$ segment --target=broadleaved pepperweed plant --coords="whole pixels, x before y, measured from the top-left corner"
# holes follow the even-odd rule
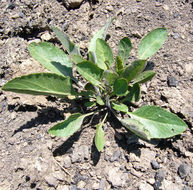
[[[105,26],[94,35],[90,42],[88,49],[88,60],[83,57],[80,53],[79,47],[74,44],[64,32],[54,27],[50,27],[62,44],[65,52],[52,44],[47,42],[31,43],[28,48],[31,56],[51,72],[47,73],[38,73],[26,75],[12,79],[1,88],[6,91],[36,95],[52,95],[61,98],[68,96],[73,96],[85,101],[85,105],[90,112],[82,113],[75,113],[71,115],[65,120],[56,124],[56,125],[49,129],[49,133],[56,136],[63,137],[70,136],[78,130],[79,130],[85,117],[96,114],[97,110],[105,115],[96,127],[95,144],[98,150],[101,151],[105,144],[105,133],[103,129],[103,125],[107,117],[108,113],[112,113],[120,122],[122,125],[142,139],[147,140],[164,138],[168,138],[179,134],[186,130],[187,126],[184,121],[175,115],[159,107],[147,105],[141,107],[135,111],[131,112],[132,103],[139,101],[140,97],[140,85],[154,78],[155,72],[151,70],[145,70],[146,65],[148,58],[155,54],[162,46],[167,36],[167,30],[164,28],[157,28],[146,35],[141,41],[138,48],[138,58],[129,64],[128,61],[132,47],[131,40],[127,37],[122,38],[118,45],[118,53],[115,58],[111,49],[105,40],[108,29],[113,19],[109,19]],[[83,87],[75,76],[75,70],[87,81]],[[117,112],[122,112],[122,116]]]

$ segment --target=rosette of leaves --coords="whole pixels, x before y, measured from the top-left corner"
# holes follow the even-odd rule
[[[175,115],[159,107],[146,105],[130,113],[130,103],[139,101],[140,97],[140,85],[154,78],[155,72],[151,70],[145,70],[147,59],[156,53],[161,47],[166,39],[167,31],[165,28],[157,28],[146,35],[141,41],[138,48],[138,58],[130,63],[128,61],[132,47],[131,40],[127,37],[122,38],[118,45],[118,53],[115,58],[112,51],[105,39],[108,29],[113,19],[109,19],[105,26],[94,35],[90,42],[88,49],[88,60],[83,57],[80,53],[79,47],[74,44],[64,32],[57,28],[51,26],[51,29],[62,43],[64,51],[56,46],[47,42],[31,43],[28,48],[30,55],[47,69],[50,73],[39,73],[26,75],[10,80],[1,88],[6,91],[36,95],[52,95],[61,98],[68,96],[73,96],[87,100],[85,104],[89,111],[94,105],[99,111],[102,106],[104,115],[101,122],[96,126],[95,145],[100,152],[105,144],[105,133],[103,129],[103,125],[109,112],[112,112],[115,117],[121,122],[121,124],[141,138],[145,140],[168,138],[181,133],[186,130],[187,126],[184,121]],[[61,137],[65,137],[70,136],[78,130],[79,130],[85,117],[95,114],[97,109],[93,111],[85,113],[76,113],[71,115],[64,121],[57,124],[49,129],[49,133]],[[73,72],[74,68],[87,82],[83,88],[81,87]],[[118,116],[117,112],[123,112],[126,117],[122,117]],[[106,115],[104,112],[106,107]]]

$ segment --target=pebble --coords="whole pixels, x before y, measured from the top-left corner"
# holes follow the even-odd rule
[[[115,150],[113,153],[112,157],[110,159],[111,162],[117,161],[120,157],[121,156],[121,152],[119,150]]]
[[[64,3],[68,9],[74,9],[80,7],[80,6],[83,1],[84,0],[63,0]]]
[[[47,176],[46,175],[45,180],[49,186],[56,187],[57,181],[55,177],[54,178],[51,174]]]
[[[149,184],[145,182],[141,182],[139,185],[138,190],[154,190],[154,188]]]
[[[155,175],[155,180],[158,182],[162,182],[164,179],[165,175],[163,170],[161,169],[157,171]]]
[[[174,87],[178,86],[178,81],[175,77],[171,76],[168,76],[167,78],[167,82],[169,87]]]
[[[156,181],[153,186],[154,188],[154,190],[159,190],[161,185],[162,185],[161,182],[157,181]]]
[[[86,183],[87,182],[85,182],[81,180],[81,181],[78,182],[77,187],[80,188],[80,189],[85,187]]]
[[[152,168],[156,170],[160,168],[160,166],[158,162],[154,160],[152,160],[151,163]]]
[[[190,173],[191,167],[189,165],[185,164],[181,164],[178,168],[178,172],[179,176],[183,179],[184,178]]]
[[[64,157],[64,167],[67,168],[71,167],[71,160],[69,156],[68,155]]]
[[[103,178],[102,178],[99,185],[99,190],[101,190],[105,189],[106,184],[106,180]]]
[[[7,9],[9,9],[13,10],[15,8],[15,4],[12,2],[8,5]]]

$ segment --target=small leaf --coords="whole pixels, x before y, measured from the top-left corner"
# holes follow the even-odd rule
[[[167,30],[164,28],[157,28],[146,35],[142,40],[139,45],[138,54],[138,58],[141,59],[146,59],[150,57],[156,53],[161,47],[165,41],[167,36]]]
[[[102,122],[96,126],[96,131],[95,140],[95,144],[97,148],[98,151],[102,151],[103,147],[104,149],[105,140],[104,135],[105,137],[105,133],[102,127],[104,123],[105,119],[106,121],[107,114],[106,114]]]
[[[91,101],[87,102],[84,104],[85,106],[91,108],[97,105],[96,104],[95,102],[89,102]]]
[[[84,61],[84,62],[79,63],[76,65],[77,69],[78,72],[87,80],[94,85],[100,86],[101,84],[102,77],[103,73],[103,70],[98,67],[93,63],[88,61]]]
[[[150,140],[151,138],[149,130],[145,128],[145,127],[142,123],[137,120],[129,118],[127,118],[123,119],[119,117],[117,117],[122,124],[124,126],[132,132],[141,138],[145,140]]]
[[[122,73],[123,69],[123,63],[121,59],[117,56],[116,57],[115,70],[119,75]]]
[[[71,57],[74,63],[77,64],[87,60],[83,59],[80,55],[73,54],[72,56],[71,54]]]
[[[2,89],[6,91],[10,91],[18,93],[22,93],[36,95],[52,95],[60,97],[64,97],[67,95],[77,95],[72,86],[71,81],[69,77],[63,77],[63,76],[51,73],[37,73],[39,74],[34,74],[26,75],[13,79],[5,84]]]
[[[99,105],[103,106],[105,104],[101,97],[99,96],[98,95],[96,100]]]
[[[122,76],[124,78],[128,81],[126,82],[130,82],[131,81],[139,75],[144,69],[146,62],[145,60],[137,60],[133,62],[132,61],[131,65],[130,65],[123,71]]]
[[[126,80],[122,78],[120,78],[116,80],[113,86],[114,93],[118,96],[124,96],[126,93],[128,88],[128,84]]]
[[[125,64],[127,61],[129,57],[132,47],[130,39],[126,37],[124,37],[124,38],[120,40],[118,47],[118,56],[122,61],[124,65],[125,65]]]
[[[134,85],[136,83],[144,83],[150,80],[154,77],[156,73],[153,71],[145,71],[143,72],[136,77],[133,81]]]
[[[51,29],[55,34],[62,44],[64,49],[67,50],[67,51],[69,54],[73,54],[80,55],[80,52],[78,47],[76,47],[74,43],[70,41],[69,37],[62,31],[59,29],[55,27],[52,26],[50,27]]]
[[[83,115],[79,113],[75,113],[70,116],[66,120],[62,122],[57,124],[51,128],[49,130],[49,134],[54,135],[60,137],[66,137],[70,136],[74,133],[80,128],[85,117],[86,117],[92,114],[93,113],[85,114]]]
[[[91,98],[96,96],[94,92],[92,91],[81,91],[80,95],[87,99]]]
[[[103,78],[104,78],[106,83],[109,85],[113,85],[115,81],[118,77],[118,75],[117,74],[112,72],[113,71],[106,70],[105,72],[104,70]]]
[[[62,50],[50,43],[46,42],[34,43],[33,41],[28,47],[30,54],[33,58],[41,64],[47,69],[55,73],[60,75],[69,76],[72,78],[72,62],[68,56]]]
[[[111,67],[111,64],[112,66],[114,60],[113,59],[113,54],[111,49],[107,43],[103,40],[101,39],[97,39],[96,42],[96,62],[97,66],[104,70],[106,70]]]
[[[185,131],[187,127],[187,126],[183,120],[182,120],[174,114],[167,111],[161,108],[154,106],[143,106],[136,111],[131,113],[130,112],[128,113],[132,119],[136,120],[142,124],[143,124],[145,130],[149,131],[149,137],[152,138],[168,138],[179,134]]]
[[[129,92],[124,99],[123,102],[127,101],[132,102],[138,102],[140,99],[141,94],[140,85],[137,83],[136,83],[131,87],[129,87]]]
[[[110,18],[107,22],[104,27],[95,34],[91,40],[89,45],[88,52],[90,52],[92,54],[92,58],[95,60],[96,56],[96,40],[99,38],[105,40],[107,32],[113,20],[113,18]],[[96,61],[93,62],[97,63],[96,62]]]
[[[123,112],[128,113],[128,108],[125,104],[112,102],[112,108],[118,111],[119,111]]]

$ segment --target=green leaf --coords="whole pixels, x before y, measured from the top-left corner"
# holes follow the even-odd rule
[[[2,89],[6,91],[10,91],[18,93],[22,93],[36,95],[52,95],[60,97],[64,97],[67,95],[77,95],[72,86],[71,81],[69,77],[63,77],[63,76],[51,73],[37,73],[39,74],[34,74],[26,75],[13,79],[5,84]]]
[[[161,47],[165,41],[167,36],[167,30],[164,28],[157,28],[146,35],[142,40],[139,45],[138,54],[138,58],[141,59],[146,59],[150,57],[156,53]]]
[[[87,99],[94,97],[96,97],[95,93],[92,91],[81,91],[80,95]]]
[[[122,77],[126,79],[128,83],[129,82],[131,81],[135,78],[144,70],[146,62],[145,60],[137,60],[133,62],[132,61],[131,65],[130,65],[127,67],[125,69],[122,74]]]
[[[128,84],[126,80],[122,78],[120,78],[116,80],[113,86],[113,92],[118,96],[124,96],[126,93],[128,88]]]
[[[89,45],[88,52],[91,52],[92,56],[92,57],[95,61],[94,62],[96,63],[96,52],[95,54],[96,50],[96,40],[99,38],[105,40],[107,32],[113,20],[113,18],[110,18],[107,22],[104,27],[95,34],[91,40]]]
[[[85,106],[91,108],[95,106],[97,104],[94,102],[89,102],[91,101],[87,102],[84,104]]]
[[[131,87],[129,87],[129,92],[124,99],[123,102],[127,101],[132,102],[138,102],[140,99],[141,94],[140,85],[137,83],[136,83]]]
[[[118,75],[117,74],[112,72],[113,71],[106,70],[105,72],[104,70],[103,77],[104,78],[106,83],[109,85],[113,85],[115,81],[118,77]]]
[[[84,61],[86,61],[86,60],[82,58],[82,56],[74,54],[72,55],[71,56],[71,57],[74,63],[76,64],[80,63]]]
[[[93,63],[88,61],[84,61],[84,62],[79,63],[76,65],[77,69],[78,72],[87,80],[94,85],[100,86],[101,84],[102,77],[103,73],[103,70],[98,67]]]
[[[104,136],[105,138],[105,133],[102,127],[104,123],[105,119],[106,121],[107,114],[106,114],[102,122],[96,126],[96,131],[95,140],[95,144],[97,148],[98,151],[102,151],[102,150],[104,147],[105,143],[105,139]]]
[[[121,59],[117,56],[116,55],[115,69],[116,72],[120,75],[122,73],[123,69],[123,63]]]
[[[64,121],[60,123],[57,124],[48,130],[49,134],[54,135],[60,137],[66,137],[70,136],[74,133],[80,128],[85,117],[86,117],[92,114],[93,113],[85,114],[83,115],[79,113],[75,113],[70,116]]]
[[[33,58],[41,64],[47,69],[55,73],[60,75],[69,76],[72,78],[72,62],[68,56],[62,50],[50,43],[46,42],[34,43],[33,41],[28,47],[30,54]]]
[[[96,100],[98,104],[102,106],[105,105],[105,104],[101,97],[99,96],[98,95]]]
[[[127,61],[129,57],[132,47],[130,39],[126,37],[124,37],[124,38],[120,40],[118,47],[118,56],[122,61],[124,65],[125,65],[125,64]]]
[[[119,111],[123,112],[128,113],[128,108],[125,104],[112,102],[112,108],[118,111]]]
[[[52,26],[50,27],[51,29],[55,34],[62,44],[64,49],[67,50],[67,51],[69,54],[73,54],[80,55],[80,52],[78,47],[76,47],[74,43],[70,41],[69,37],[62,31],[59,29],[55,27]]]
[[[96,42],[96,62],[97,66],[104,70],[106,70],[111,67],[111,64],[112,66],[114,60],[113,59],[113,54],[111,49],[107,43],[103,40],[101,39],[97,39]]]
[[[132,132],[141,138],[145,140],[150,140],[151,138],[149,130],[147,129],[146,128],[142,123],[137,120],[129,118],[121,119],[123,118],[117,117],[122,124],[124,126]]]
[[[91,51],[90,53],[89,51],[89,61],[95,63],[96,63],[96,60],[94,59],[96,59]]]
[[[161,108],[154,106],[143,106],[136,111],[132,113],[128,113],[132,119],[136,120],[142,124],[143,124],[145,130],[149,131],[149,137],[152,138],[168,138],[179,134],[185,131],[187,127],[187,126],[183,120],[182,120],[174,114],[167,111]]]
[[[136,77],[133,81],[134,85],[136,83],[144,83],[150,80],[154,77],[156,73],[153,71],[145,71],[143,72]]]

